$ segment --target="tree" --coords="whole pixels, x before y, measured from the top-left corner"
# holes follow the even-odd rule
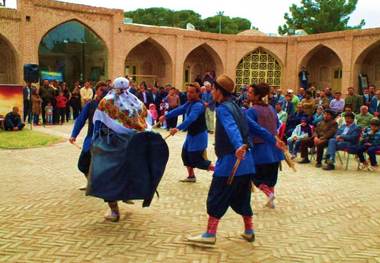
[[[219,20],[221,17],[222,33],[229,34],[236,34],[240,32],[251,28],[251,22],[247,19],[238,17],[232,18],[225,16],[218,16],[218,15],[204,19],[201,18],[201,15],[191,10],[185,10],[175,11],[165,8],[148,8],[146,9],[138,9],[133,11],[125,12],[124,16],[127,17],[132,18],[134,23],[152,25],[186,28],[186,24],[189,23],[193,24],[195,28],[202,31],[218,33],[219,31]]]
[[[284,18],[286,22],[283,26],[279,26],[278,30],[280,34],[291,34],[293,30],[302,29],[307,33],[312,34],[345,30],[350,29],[361,29],[365,24],[365,20],[361,20],[360,24],[355,26],[349,26],[348,23],[350,19],[350,16],[356,8],[358,0],[302,0],[300,7],[294,4],[289,8],[291,15],[289,13],[285,13]]]

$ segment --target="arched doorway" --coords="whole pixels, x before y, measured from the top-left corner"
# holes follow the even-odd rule
[[[240,89],[242,85],[248,85],[262,83],[267,83],[271,86],[276,87],[280,87],[281,83],[281,78],[282,68],[280,62],[273,55],[261,48],[258,48],[245,56],[241,59],[237,66],[236,71],[236,85],[237,89]]]
[[[304,66],[309,74],[309,84],[314,85],[317,89],[321,89],[328,86],[334,91],[341,91],[342,87],[342,63],[340,59],[336,53],[331,49],[325,46],[321,45],[316,47],[307,54],[303,59],[299,71]]]
[[[172,81],[172,62],[170,56],[166,50],[157,42],[150,38],[135,46],[129,53],[126,58],[125,65],[125,74],[131,78],[138,83],[144,81],[148,84],[156,84],[162,86],[167,84]]]
[[[17,70],[16,56],[15,52],[13,48],[9,42],[2,36],[0,34],[0,84],[16,84],[17,80],[17,75],[16,68]]]
[[[184,63],[184,84],[195,81],[196,79],[204,80],[205,74],[209,73],[214,72],[216,76],[220,75],[224,72],[224,68],[222,60],[213,48],[206,44],[202,44],[196,48],[191,51],[187,56]]]
[[[380,88],[380,40],[367,48],[363,51],[357,59],[354,66],[354,79],[355,87],[364,87],[369,84],[373,84]],[[361,75],[364,77],[365,81],[361,81],[359,84],[359,76]]]
[[[39,46],[39,63],[41,71],[41,79],[55,79],[59,81],[64,81],[71,85],[76,81],[85,81],[87,80],[96,81],[107,78],[107,48],[103,40],[99,37],[90,29],[78,21],[73,20],[62,24],[49,31],[43,38]]]

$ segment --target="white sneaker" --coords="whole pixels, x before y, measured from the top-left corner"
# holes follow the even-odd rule
[[[206,244],[210,244],[214,245],[216,242],[216,237],[204,237],[201,233],[200,235],[187,237],[187,240],[191,242]]]
[[[267,202],[265,206],[266,207],[273,209],[275,208],[274,199],[275,201],[275,196],[273,195],[269,197]]]
[[[369,165],[367,168],[367,170],[371,172],[374,171],[375,171],[376,167],[372,166]]]
[[[358,168],[359,170],[363,170],[367,169],[367,165],[363,164],[365,163],[360,163]]]
[[[104,216],[105,220],[112,222],[118,222],[120,219],[120,214],[116,212],[112,211],[111,211]]]

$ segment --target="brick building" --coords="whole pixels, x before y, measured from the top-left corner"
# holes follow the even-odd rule
[[[157,81],[162,84],[171,83],[181,89],[185,82],[192,81],[197,75],[213,70],[218,74],[225,73],[237,80],[237,85],[248,83],[265,81],[274,86],[285,88],[299,88],[299,71],[304,65],[309,73],[310,82],[320,88],[329,85],[335,90],[345,91],[350,86],[358,87],[358,74],[367,74],[369,82],[380,86],[380,29],[354,30],[305,36],[271,37],[253,30],[246,31],[236,35],[227,35],[185,30],[174,28],[124,24],[122,10],[91,7],[82,5],[63,3],[50,0],[18,0],[17,10],[4,8],[0,8],[0,83],[11,84],[21,84],[23,76],[22,71],[23,65],[29,63],[39,64],[44,71],[51,72],[61,72],[65,81],[70,82],[80,79],[112,78],[126,74],[135,78],[139,81],[144,80],[151,82]]]

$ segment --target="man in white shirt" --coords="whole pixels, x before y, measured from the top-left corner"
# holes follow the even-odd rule
[[[87,103],[92,100],[93,96],[93,90],[92,90],[90,82],[86,81],[84,87],[80,89],[81,101],[82,107]]]

